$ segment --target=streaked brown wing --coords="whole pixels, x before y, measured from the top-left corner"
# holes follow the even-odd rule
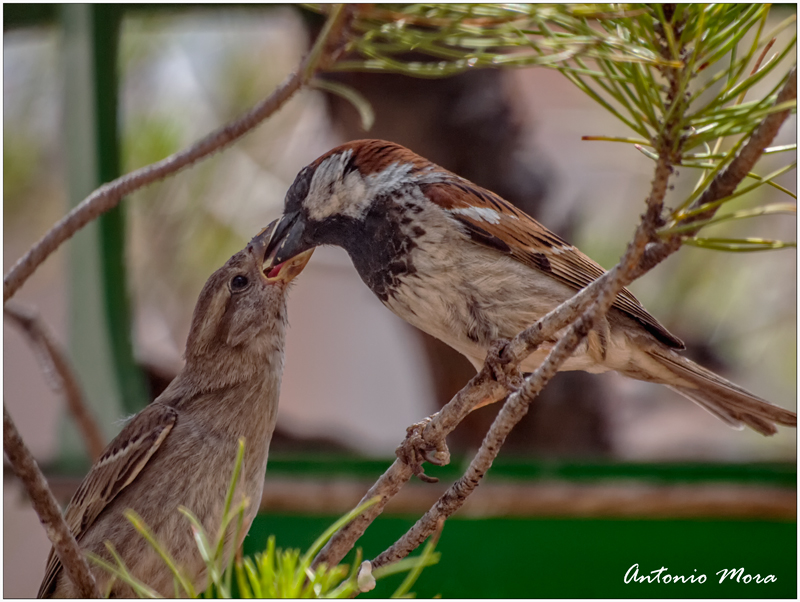
[[[65,512],[65,521],[78,542],[107,505],[138,476],[148,461],[159,448],[177,421],[178,413],[174,408],[154,402],[133,418],[111,443],[83,481],[73,496]],[[62,565],[54,549],[51,549],[44,578],[39,590],[38,597],[51,595],[55,587],[57,577]]]
[[[601,266],[535,220],[500,197],[455,175],[456,180],[425,185],[425,194],[444,209],[465,228],[473,241],[511,255],[522,263],[548,274],[565,284],[577,290],[584,288],[606,272]],[[685,348],[683,342],[665,329],[641,304],[629,290],[623,289],[616,298],[614,306],[640,322],[647,330],[668,346],[679,349]]]

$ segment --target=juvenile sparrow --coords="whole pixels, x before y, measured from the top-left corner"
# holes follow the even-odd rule
[[[509,339],[602,275],[604,268],[499,196],[434,164],[399,145],[381,140],[360,140],[337,147],[301,170],[287,193],[284,212],[267,247],[268,263],[277,264],[318,245],[337,245],[347,250],[359,275],[384,305],[403,319],[461,352],[479,370],[494,339]],[[766,436],[776,433],[776,424],[796,426],[796,414],[765,401],[676,353],[685,345],[661,325],[626,288],[618,296],[612,309],[594,328],[560,370],[582,370],[595,373],[613,370],[632,378],[667,385],[732,426],[740,428],[745,424]],[[541,346],[520,367],[527,372],[535,370],[555,343],[555,339]]]
[[[246,534],[258,508],[264,483],[269,444],[276,421],[287,322],[285,294],[289,282],[303,269],[311,253],[302,253],[264,272],[265,244],[272,231],[268,228],[212,275],[203,288],[195,308],[185,351],[185,367],[155,401],[133,417],[106,449],[77,490],[65,511],[65,519],[81,548],[113,561],[104,543],[110,541],[134,576],[167,598],[174,596],[173,576],[162,559],[122,514],[129,508],[138,513],[179,566],[183,566],[198,592],[205,588],[205,566],[195,544],[190,523],[177,509],[183,505],[196,515],[212,538],[217,536],[240,438],[246,439],[242,471],[234,503],[245,497],[249,500],[242,535]],[[56,554],[51,550],[38,597],[76,597],[76,590],[64,572]],[[134,592],[119,580],[110,585],[110,576],[98,566],[93,569],[101,593],[119,597],[133,597]],[[228,553],[242,542],[233,542],[234,528],[225,536]]]

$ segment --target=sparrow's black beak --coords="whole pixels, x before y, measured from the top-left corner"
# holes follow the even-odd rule
[[[299,212],[284,214],[274,227],[265,249],[265,268],[273,267],[280,264],[297,255],[315,247],[306,241],[306,235],[305,220]],[[260,236],[267,236],[268,227]]]
[[[313,253],[313,247],[298,253],[289,253],[285,259],[281,258],[277,260],[272,252],[273,244],[276,240],[277,228],[283,220],[274,220],[249,242],[248,246],[255,259],[262,263],[263,274],[268,282],[281,281],[287,284],[302,271]],[[282,248],[281,241],[277,241],[278,249]]]

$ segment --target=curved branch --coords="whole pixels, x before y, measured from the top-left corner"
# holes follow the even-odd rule
[[[98,188],[56,224],[21,258],[14,265],[4,277],[4,304],[59,246],[87,224],[103,213],[117,206],[123,197],[147,185],[167,177],[228,146],[249,132],[279,109],[319,71],[328,68],[339,56],[343,50],[347,22],[353,13],[353,9],[345,5],[336,5],[331,11],[325,26],[312,49],[295,72],[288,76],[273,93],[243,116],[217,129],[189,147],[162,160],[129,173]]]
[[[790,108],[786,110],[768,115],[754,131],[747,142],[731,162],[711,183],[699,198],[695,201],[690,209],[694,209],[728,196],[733,193],[740,183],[753,169],[756,163],[761,157],[765,149],[771,144],[782,125],[791,113]],[[796,66],[789,73],[786,83],[778,94],[775,103],[775,107],[797,98],[797,79]],[[715,211],[711,211],[704,215],[698,215],[685,222],[699,221],[710,218]]]
[[[80,597],[97,598],[101,597],[94,578],[84,557],[64,520],[60,510],[45,479],[32,455],[25,445],[12,419],[4,405],[4,451],[14,472],[22,482],[31,500],[33,507],[44,527],[56,553],[71,581],[75,584]]]
[[[314,568],[323,563],[332,566],[338,565],[376,517],[381,514],[387,503],[412,477],[413,469],[398,458],[369,489],[356,507],[377,496],[380,500],[334,534],[316,556],[312,564]],[[451,432],[460,421],[459,416],[468,414],[471,408],[491,395],[501,399],[507,394],[507,390],[497,383],[487,378],[488,372],[485,368],[469,382],[454,398],[432,417],[425,430],[430,428],[440,442]],[[426,437],[426,441],[432,440]]]
[[[105,447],[104,438],[100,429],[85,402],[79,382],[65,352],[57,345],[44,322],[32,310],[13,304],[8,304],[4,309],[4,313],[28,338],[47,380],[57,392],[63,393],[67,403],[67,407],[82,435],[91,459],[93,462],[99,458]]]

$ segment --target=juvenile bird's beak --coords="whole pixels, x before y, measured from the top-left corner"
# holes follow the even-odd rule
[[[267,238],[265,253],[265,268],[270,268],[276,266],[301,253],[308,250],[314,246],[305,241],[305,221],[299,212],[285,214],[275,223],[269,225],[262,233],[266,237],[267,233],[271,228],[271,233]]]
[[[313,248],[292,257],[284,262],[278,264],[271,268],[267,268],[265,262],[265,268],[264,272],[268,281],[271,282],[280,281],[287,284],[297,276],[304,269],[313,253]]]
[[[275,239],[276,228],[279,224],[278,220],[271,223],[249,242],[249,246],[257,261],[261,261],[265,278],[269,283],[280,282],[287,284],[297,276],[305,267],[313,253],[313,248],[301,252],[294,255],[289,255],[286,260],[274,261],[274,252],[271,258],[269,253],[270,245]]]

